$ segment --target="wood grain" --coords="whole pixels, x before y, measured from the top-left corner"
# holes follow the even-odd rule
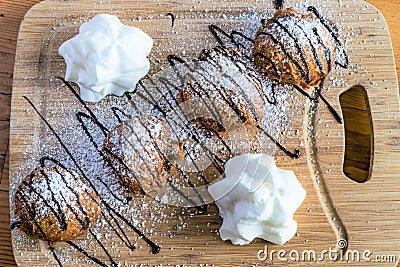
[[[0,266],[10,266],[15,265],[10,241],[9,220],[8,195],[8,165],[6,160],[8,136],[10,101],[14,58],[16,41],[20,23],[25,13],[31,6],[40,1],[10,1],[0,0],[0,32],[2,39],[0,46],[0,169],[1,173],[0,188]],[[400,7],[400,0],[370,0],[369,2],[374,5],[382,12],[386,19],[390,29],[395,57],[397,72],[399,75],[400,61],[400,28],[398,25],[398,11]]]
[[[1,99],[0,106],[0,192],[0,201],[1,205],[0,210],[0,266],[16,266],[12,250],[11,241],[10,222],[8,193],[9,189],[8,174],[8,166],[7,157],[9,133],[9,121],[12,86],[12,82],[17,38],[20,24],[25,14],[32,6],[41,1],[31,1],[23,0],[19,2],[0,0],[0,35],[2,39],[0,43],[0,95]]]

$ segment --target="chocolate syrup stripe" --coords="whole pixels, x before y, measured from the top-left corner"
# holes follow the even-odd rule
[[[321,88],[316,89],[317,97],[314,98],[312,97],[297,85],[294,85],[292,86],[302,94],[308,98],[312,101],[314,101],[318,102],[318,97],[323,100],[323,101],[328,108],[331,113],[335,118],[338,123],[341,124],[343,123],[343,119],[341,117],[328,101],[324,98],[321,92],[322,86],[323,86],[323,82],[321,82],[320,87]]]
[[[310,47],[314,57],[316,64],[317,64],[320,71],[321,75],[323,79],[326,77],[326,73],[323,70],[323,65],[321,60],[318,55],[317,51],[312,41],[303,28],[296,24],[295,26],[300,30],[301,30],[308,41]],[[328,65],[328,73],[330,72],[331,68],[330,50],[327,48],[325,44],[321,43],[320,43],[323,47],[325,50],[325,58],[326,62]],[[316,28],[312,29],[315,30],[314,34],[318,34]],[[326,56],[329,55],[329,57]]]
[[[123,135],[122,137],[127,143],[134,151],[136,156],[138,156],[146,166],[146,168],[150,170],[152,169],[152,165],[149,164],[149,160],[146,160],[142,155],[141,151],[140,151],[135,148],[135,144],[132,143],[127,136]],[[151,132],[138,117],[139,122],[141,125],[147,132],[150,137],[151,142],[157,153],[161,158],[165,160],[165,156],[158,146],[158,145],[155,141],[154,137],[152,136]],[[139,137],[136,132],[132,125],[125,123],[125,124],[130,130],[130,134],[134,135],[136,140],[141,146],[141,147],[144,150],[142,151],[148,155],[152,154],[150,153],[152,152],[148,150],[146,145],[142,143],[142,138]],[[154,182],[156,182],[159,188],[163,187],[162,186],[159,181],[158,177],[152,172],[150,172],[151,175]],[[129,170],[130,172],[134,174],[134,170],[130,169]],[[137,180],[139,179],[134,178]]]
[[[91,135],[88,129],[84,123],[81,119],[81,117],[85,117],[92,120],[100,129],[102,129],[104,135],[107,136],[107,128],[102,125],[94,115],[92,111],[88,112],[93,115],[90,116],[81,112],[77,112],[77,119],[81,124],[86,134],[89,138],[91,142],[95,147],[96,149],[107,163],[108,163],[118,176],[120,176],[119,172],[115,168],[109,160],[101,151]],[[110,151],[105,151],[118,160],[129,172],[135,176],[136,181],[141,189],[142,193],[145,193],[140,183],[139,179],[137,179],[133,171],[125,164],[123,160],[116,155]],[[81,100],[79,96],[76,92],[68,82],[61,78],[61,79],[79,100],[80,102],[84,104],[85,109],[89,109],[86,104]],[[204,200],[198,192],[194,185],[189,181],[190,185],[198,196],[201,202],[204,204]],[[198,207],[199,211],[204,211],[206,207]],[[180,173],[184,175],[183,171],[178,168],[182,172]],[[141,125],[148,130],[143,124]],[[114,194],[112,195],[118,199]],[[130,130],[134,133],[133,129]],[[154,141],[152,137],[151,140]],[[131,144],[132,148],[134,146]],[[159,148],[158,151],[160,153]],[[157,181],[157,179],[153,180]],[[107,187],[107,185],[103,184]],[[152,173],[153,177],[154,178],[154,176]],[[160,155],[163,156],[165,155]],[[140,157],[140,153],[139,154]]]
[[[38,115],[45,123],[50,130],[56,138],[69,157],[70,157],[76,167],[82,175],[83,178],[87,181],[90,186],[95,192],[98,195],[100,195],[96,188],[89,178],[87,177],[85,173],[80,166],[75,158],[66,146],[57,133],[51,125],[37,109],[35,105],[30,101],[30,99],[25,96],[23,96],[32,107]],[[106,209],[110,216],[116,221],[117,218],[121,220],[141,238],[152,248],[151,253],[159,253],[160,247],[153,242],[139,230],[129,221],[125,217],[110,206],[107,202],[100,198],[103,205]],[[69,244],[86,256],[93,260],[95,262],[103,266],[107,266],[99,260],[93,256],[89,254],[81,248],[72,242],[67,240],[68,245]]]
[[[194,89],[194,85],[200,87],[202,86],[194,78],[191,73],[196,70],[188,65],[186,61],[179,57],[175,55],[169,55],[168,60],[169,64],[173,67],[175,66],[175,61],[183,64],[190,72],[185,74],[183,77],[180,72],[174,67],[174,72],[178,75],[181,81],[180,87],[185,86],[189,86],[192,91],[196,94],[201,102],[205,106],[219,126],[221,131],[224,130],[223,126],[218,123],[222,121],[222,117],[219,111],[215,105],[211,106],[203,97],[202,99],[200,92]],[[231,149],[226,143],[225,141],[219,133],[215,131],[213,131],[217,138],[220,140],[231,156],[233,156]],[[193,132],[189,126],[185,123],[185,128],[192,134],[192,138],[197,142],[200,140],[198,135],[197,130]],[[207,153],[211,153],[214,158],[222,163],[225,163],[218,156],[214,154],[207,148],[201,143],[201,146],[205,149]],[[178,106],[181,112],[184,116],[187,122],[188,120],[186,114],[182,110],[180,106]],[[191,78],[193,82],[189,83],[184,80],[187,78]],[[177,102],[177,100],[173,94],[169,95]],[[223,174],[223,169],[216,168],[221,173],[219,174]],[[206,92],[203,92],[209,97],[210,99],[210,95]],[[197,62],[193,62],[196,64]]]
[[[83,215],[84,217],[84,221],[82,221],[82,220],[75,211],[69,204],[67,204],[70,209],[74,214],[76,217],[76,218],[80,223],[83,229],[86,230],[89,228],[90,222],[87,212],[83,209],[83,207],[80,202],[80,197],[78,193],[69,185],[65,179],[64,175],[56,169],[56,171],[60,176],[68,189],[75,195],[78,205],[78,207],[80,211]],[[41,164],[44,168],[44,161],[47,159],[42,158],[41,160]],[[65,203],[69,203],[68,202],[64,197],[62,194]],[[65,171],[69,171],[63,167],[62,167]],[[100,204],[96,202],[98,201],[95,202],[98,204]]]
[[[242,96],[250,110],[255,121],[259,121],[259,118],[255,110],[253,103],[249,98],[242,86],[240,84],[239,85],[235,79],[223,72],[222,66],[220,65],[218,60],[214,58],[208,53],[203,50],[205,54],[209,60],[208,62],[215,66],[219,68],[223,76],[224,77],[231,81],[239,91],[240,95]],[[223,94],[223,92],[228,91],[226,90],[217,90],[220,95],[226,100],[228,96],[230,105],[234,105],[236,111],[236,106],[231,96]],[[252,81],[257,91],[261,97],[261,99],[263,99],[263,95],[261,91],[260,93],[260,88]],[[219,48],[219,52],[223,54],[224,56],[229,58],[227,52]],[[242,69],[238,67],[241,72],[245,74],[242,70]],[[203,71],[207,71],[203,68],[202,67]],[[235,63],[235,61],[231,60],[231,61]],[[225,87],[224,87],[224,89],[229,89]],[[238,109],[237,112],[238,110],[241,115],[241,113]],[[248,80],[250,80],[248,76]]]
[[[254,68],[243,60],[241,60],[241,56],[235,49],[231,51],[236,55],[234,56],[226,52],[222,47],[218,46],[214,48],[232,61],[235,65],[243,73],[254,83],[261,98],[262,99],[266,99],[269,104],[276,105],[275,92],[276,83],[272,81],[271,90],[271,96],[273,100],[270,100],[270,96],[265,93],[266,87],[265,89],[263,82],[259,78]],[[246,101],[251,101],[247,97],[242,88],[238,85],[241,90],[242,95],[246,97]],[[214,62],[219,62],[214,59]]]
[[[76,92],[69,83],[64,80],[63,78],[59,77],[67,86],[74,95],[82,104],[86,110],[88,110],[91,116],[85,114],[80,112],[77,113],[77,117],[81,124],[85,132],[96,149],[100,154],[106,162],[108,162],[112,169],[119,175],[112,163],[109,160],[101,151],[91,135],[90,135],[89,131],[85,125],[82,120],[79,120],[80,116],[84,116],[89,119],[90,119],[102,130],[104,135],[107,136],[107,128],[102,125],[98,120],[94,114]],[[134,172],[125,164],[123,160],[118,157],[110,151],[105,151],[111,154],[115,158],[127,169],[128,169],[130,173],[134,174]],[[202,204],[204,204],[204,200],[198,192],[194,185],[189,181],[188,180],[189,184],[198,196]],[[142,192],[144,192],[139,180],[134,176]],[[200,207],[196,207],[201,211],[206,210],[205,206]],[[185,175],[180,168],[176,168],[181,172],[181,174]],[[163,157],[165,156],[160,154],[160,150],[158,149],[159,155]],[[143,124],[141,125],[148,130]],[[133,102],[132,102],[135,106],[137,105]],[[153,138],[150,139],[154,142]],[[139,109],[136,107],[137,111]],[[135,132],[132,130],[131,128],[132,132]],[[132,144],[131,145],[133,148]]]
[[[254,59],[257,60],[257,58],[261,57],[264,60],[268,61],[270,67],[272,67],[277,77],[281,77],[281,72],[279,71],[274,63],[271,58],[268,57],[260,52],[258,52],[254,54]]]
[[[13,222],[10,227],[11,230],[14,230],[20,228],[22,224],[22,221],[20,220]]]
[[[213,104],[213,101],[210,101],[212,105],[212,109],[206,100],[204,98],[201,93],[194,88],[193,83],[200,88],[202,87],[192,74],[188,73],[186,77],[191,79],[191,82],[187,84],[192,90],[199,98],[199,100],[203,102],[212,114],[217,113],[217,118],[214,114],[214,118],[217,121],[222,121],[222,118],[219,112],[217,107]],[[215,91],[219,92],[222,98],[228,103],[232,104],[231,107],[233,109],[239,114],[239,118],[243,120],[242,114],[241,113],[234,104],[230,97],[229,99],[221,92],[221,88],[217,88],[217,85],[209,81],[205,75],[198,71],[198,68],[189,68],[191,72],[195,72],[201,76],[211,85],[216,89]],[[206,50],[203,50],[203,55],[210,59],[208,63],[213,63],[214,66],[220,69],[222,68],[217,62],[213,60]],[[257,120],[257,115],[254,110],[253,105],[248,99],[246,94],[244,97],[254,116]],[[236,81],[224,73],[223,75],[237,85],[238,88],[243,91],[243,89],[238,85]],[[211,99],[210,93],[209,95],[206,89],[201,91],[206,95],[208,99]],[[204,72],[206,70],[199,65],[198,65]],[[179,59],[179,62],[186,62],[182,59]],[[225,52],[222,49],[221,52]],[[174,58],[178,58],[176,55]],[[212,60],[214,62],[209,62]],[[230,148],[227,146],[228,150]]]
[[[56,253],[55,249],[52,245],[51,242],[48,241],[48,245],[51,251],[54,258],[59,266],[62,267],[62,264]]]
[[[223,47],[226,48],[226,43],[222,41],[221,37],[217,33],[221,34],[229,39],[236,47],[237,48],[241,48],[247,51],[247,47],[242,43],[237,40],[236,40],[235,36],[238,36],[251,43],[254,44],[254,39],[251,38],[240,32],[236,30],[232,30],[230,34],[229,34],[217,26],[213,24],[209,25],[209,30],[218,43]],[[252,60],[251,56],[243,55],[247,60]]]
[[[175,17],[173,13],[167,13],[166,16],[171,18],[171,27],[174,27]]]
[[[45,177],[46,185],[47,185],[47,189],[51,196],[52,202],[56,204],[56,210],[50,205],[47,202],[41,193],[34,189],[32,185],[32,180],[34,177],[33,173],[30,176],[30,180],[27,184],[24,180],[21,184],[25,185],[30,188],[30,194],[31,196],[33,191],[39,197],[52,212],[57,219],[59,223],[60,229],[64,231],[65,230],[67,229],[67,225],[65,216],[64,212],[62,212],[61,206],[59,202],[55,197],[55,195],[53,191],[50,186],[49,179],[48,175],[42,170],[40,170],[41,175]]]
[[[36,227],[40,232],[44,239],[47,239],[47,235],[45,234],[43,230],[38,223],[36,219],[36,210],[34,207],[34,205],[29,205],[27,200],[22,192],[17,192],[15,195],[15,196],[24,206],[30,218],[34,223],[34,224]],[[14,228],[12,226],[12,229],[16,229],[18,228],[18,225],[21,226],[21,220],[14,225]]]
[[[254,39],[251,38],[240,32],[236,30],[232,30],[230,34],[228,34],[222,30],[218,27],[214,25],[209,25],[209,29],[211,32],[213,28],[218,31],[222,34],[229,38],[238,48],[243,47],[241,48],[245,48],[244,44],[240,43],[241,42],[236,41],[235,37],[236,35],[241,37],[247,41],[254,43]],[[224,44],[222,41],[220,44]],[[213,34],[215,38],[215,36],[218,36]]]
[[[332,66],[331,57],[331,53],[329,49],[323,41],[321,37],[318,33],[317,27],[316,29],[314,26],[313,31],[313,32],[316,37],[319,44],[323,47],[325,56],[325,59],[328,66],[328,74],[331,70]],[[321,74],[322,74],[322,78],[325,79],[326,75],[323,71],[322,68],[322,63],[320,63],[320,60],[317,62],[319,62],[318,66],[319,66]],[[313,51],[315,51],[314,45],[313,47],[312,45]],[[319,59],[317,56],[314,57]]]
[[[114,259],[109,252],[98,238],[96,234],[95,233],[94,234],[92,229],[89,229],[89,232],[93,237],[104,252],[106,254],[110,261],[113,267],[119,267],[120,265]]]
[[[235,64],[238,68],[243,69],[241,66],[242,65],[246,66],[247,70],[247,75],[251,77],[254,81],[256,83],[258,83],[259,90],[262,92],[262,98],[266,100],[269,104],[273,105],[277,105],[276,99],[275,88],[278,84],[274,81],[271,81],[271,96],[267,95],[266,90],[265,83],[262,82],[259,77],[256,70],[250,65],[248,64],[243,60],[239,60],[238,58],[240,58],[240,54],[238,53],[235,50],[233,51],[236,56],[236,59],[234,56],[227,54],[227,55]],[[265,56],[259,53],[257,53],[259,56],[264,58],[265,59],[269,60],[274,69],[275,73],[276,71],[277,76],[279,76],[279,72],[273,64],[272,61]]]
[[[179,63],[184,64],[187,62],[178,56],[174,55],[168,55],[167,58],[167,60],[171,67],[176,66],[175,62],[174,61],[178,62]],[[180,80],[183,81],[183,77],[177,73],[180,77]]]
[[[268,96],[264,91],[264,96],[268,103],[272,105],[276,105],[277,104],[276,97],[275,86],[276,88],[276,83],[273,83],[271,87],[271,96]],[[272,101],[271,99],[272,97]]]
[[[180,90],[165,78],[160,78],[159,80],[168,91],[169,96],[174,99],[175,102],[179,110],[183,115],[185,120],[181,120],[182,122],[189,121],[188,117],[187,117],[185,112],[182,109],[178,102],[178,101],[175,96],[171,91],[170,88],[173,87],[178,91]],[[211,109],[210,112],[212,113],[213,119],[217,121],[221,121],[222,119],[221,115],[217,109]],[[208,103],[202,100],[201,101],[206,105],[208,109],[209,107]],[[178,115],[175,109],[173,109],[169,102],[168,104],[174,111],[176,115]],[[185,125],[186,129],[190,130],[188,125],[186,123]],[[180,86],[184,85],[182,82]],[[156,87],[158,91],[158,86],[156,86]],[[181,119],[179,115],[178,117]]]
[[[306,83],[310,82],[310,80],[309,67],[307,63],[302,49],[300,48],[299,41],[296,37],[292,35],[288,29],[281,23],[277,20],[275,19],[271,19],[268,21],[271,21],[279,27],[294,41],[295,45],[297,51],[300,56],[304,68]],[[316,60],[318,58],[314,56]]]
[[[210,83],[215,89],[214,91],[218,93],[221,97],[237,115],[242,122],[246,122],[246,118],[243,113],[239,110],[237,106],[232,99],[232,97],[228,96],[224,93],[227,89],[226,87]],[[200,86],[200,90],[205,93],[207,94],[207,98],[209,99],[212,104],[213,102],[213,101],[209,94],[206,93],[207,89],[203,90],[202,90]],[[196,91],[196,89],[192,86],[189,87],[194,91]],[[191,78],[193,82],[194,80],[194,78],[191,74],[190,77]],[[204,96],[202,96],[201,99],[204,99]],[[216,105],[212,105],[216,108],[218,108],[214,106]],[[204,77],[206,76],[201,75]]]
[[[113,220],[115,223],[118,229],[115,228],[109,218],[102,212],[101,214],[106,221],[109,226],[113,229],[113,231],[118,237],[125,245],[127,247],[132,251],[137,248],[131,243],[131,242],[124,231],[121,226],[118,222],[117,220]],[[118,230],[119,228],[119,232]],[[120,233],[121,231],[121,235]]]
[[[175,66],[174,60],[183,64],[191,72],[187,73],[184,78],[176,69],[175,72],[180,78],[182,82],[181,87],[184,85],[190,87],[193,93],[197,95],[198,99],[202,102],[211,114],[219,126],[222,119],[222,117],[219,111],[218,107],[216,107],[212,101],[206,101],[202,95],[199,91],[195,89],[195,85],[196,86],[201,89],[201,84],[195,79],[192,73],[197,72],[196,66],[199,66],[198,62],[193,62],[196,64],[194,68],[189,66],[187,62],[181,58],[175,55],[168,55],[168,61],[171,66]],[[227,149],[230,155],[233,156],[231,149],[226,143],[224,139],[217,132],[213,131],[217,137]],[[203,90],[203,93],[208,97],[206,98],[211,99],[211,97],[207,90]],[[185,81],[185,78],[190,78],[191,82]],[[217,158],[220,162],[224,162],[223,161]]]
[[[197,207],[198,205],[198,204],[175,185],[172,181],[168,179],[167,182],[170,187],[174,190],[181,196],[187,200],[190,204]],[[202,204],[202,206],[199,206],[198,210],[201,212],[206,212],[207,210],[207,208],[202,197],[200,200]],[[188,179],[189,184],[192,186],[193,184]],[[198,193],[197,189],[195,193],[198,194]]]
[[[345,61],[346,62],[342,63],[335,61],[335,65],[336,64],[343,68],[348,68],[349,63],[348,56],[343,46],[336,33],[334,33],[332,29],[329,26],[326,21],[319,13],[317,9],[313,6],[310,6],[306,9],[310,12],[314,13],[314,14],[320,21],[329,32],[332,37],[338,46],[342,48],[343,55],[345,59]]]
[[[121,225],[118,221],[114,216],[110,216],[112,220],[112,221],[111,221],[103,211],[101,211],[101,214],[106,221],[109,226],[111,227],[113,232],[116,233],[117,237],[125,244],[128,249],[133,250],[136,248],[132,243]],[[116,227],[111,223],[114,222],[116,226]]]
[[[269,104],[275,105],[276,104],[275,91],[276,83],[272,80],[271,87],[271,94],[272,100],[269,98],[271,97],[266,94],[266,89],[262,81],[259,79],[257,74],[254,68],[253,68],[243,60],[240,60],[241,56],[236,50],[232,50],[232,52],[237,56],[235,57],[230,54],[225,52],[224,50],[219,47],[217,47],[217,49],[225,54],[235,65],[237,67],[243,71],[246,71],[246,75],[250,77],[256,85],[259,91],[261,98],[263,99],[265,98]],[[244,70],[243,66],[246,66]]]
[[[108,209],[126,224],[141,238],[152,248],[151,253],[156,254],[158,254],[161,248],[161,247],[157,245],[153,242],[137,228],[126,218],[116,211],[115,209],[108,205]],[[115,220],[115,217],[112,218]]]
[[[188,75],[187,73],[187,78],[191,80],[191,82],[188,81],[188,82],[185,86],[189,87],[192,92],[196,95],[201,102],[207,109],[209,113],[211,113],[212,116],[214,120],[218,125],[218,126],[222,132],[225,128],[219,123],[223,121],[223,120],[222,116],[218,109],[212,102],[206,101],[202,95],[196,88],[201,88],[201,86],[199,82],[194,78],[193,74],[189,73]],[[208,99],[212,99],[211,98],[210,94],[206,91],[202,91],[204,92],[202,93],[206,95]],[[229,146],[225,146],[229,149],[230,150]]]
[[[338,123],[342,124],[343,123],[343,119],[342,118],[331,105],[323,96],[321,93],[321,88],[317,89],[317,91],[318,96],[323,100],[323,101],[327,106],[330,111],[333,115]]]
[[[304,96],[313,101],[317,101],[318,103],[318,98],[315,98],[313,97],[305,91],[300,87],[298,85],[292,84],[294,85],[290,85],[294,88],[300,93]]]
[[[248,49],[245,45],[239,42],[235,39],[235,35],[241,36],[246,40],[254,44],[254,40],[248,37],[243,34],[236,31],[233,31],[229,34],[217,26],[215,25],[209,25],[209,29],[217,41],[222,47],[226,47],[226,45],[218,35],[218,32],[224,36],[228,37],[238,48],[241,47],[245,50]],[[254,78],[254,79],[259,81],[262,85],[263,90],[263,94],[268,103],[274,105],[276,104],[275,95],[275,91],[276,83],[273,83],[271,90],[273,100],[270,100],[270,98],[265,92],[264,86],[261,82],[257,76],[256,71],[251,64],[247,64],[244,60],[239,62],[247,67],[249,71],[247,74]],[[260,57],[268,61],[276,74],[279,78],[281,75],[279,71],[271,59],[264,55],[260,53],[256,53],[254,56],[255,58]],[[234,58],[230,56],[233,62],[240,68],[236,62],[240,60]],[[239,59],[241,56],[234,49],[233,51]],[[248,60],[252,60],[251,57],[244,56],[244,58]],[[180,61],[181,63],[185,61]]]
[[[176,97],[179,92],[184,84],[186,84],[184,78],[178,73],[177,73],[180,78],[180,85],[177,86],[171,83],[169,80],[162,77],[159,78],[159,82],[165,87],[163,88],[167,90],[169,96],[174,100],[176,106],[172,106],[168,100],[163,92],[154,81],[150,77],[149,79],[155,88],[162,96],[169,106],[169,107],[175,114],[184,125],[184,126],[190,133],[195,134],[199,138],[199,134],[195,131],[193,132],[189,125],[184,122],[188,122],[189,120],[186,114],[182,109]],[[212,115],[216,121],[221,121],[221,116],[218,110],[211,110]],[[145,87],[144,89],[148,95],[152,95]],[[167,114],[163,110],[162,112],[165,118]],[[175,107],[180,110],[180,114],[176,111]],[[175,92],[171,92],[171,88],[175,88]],[[214,155],[209,156],[211,161]],[[208,107],[206,102],[202,102]],[[180,115],[182,114],[184,118],[182,119]],[[185,67],[189,67],[186,64]],[[143,88],[143,84],[142,85]]]
[[[85,251],[84,249],[74,243],[75,242],[69,241],[64,242],[68,244],[72,247],[94,262],[99,265],[105,267],[109,267],[108,265],[100,260],[94,256]],[[53,249],[53,253],[55,254],[55,252]]]
[[[90,259],[94,262],[101,266],[107,267],[110,265],[108,265],[93,255],[89,254],[87,251],[80,247],[78,245],[71,241],[65,241],[65,242],[78,251]],[[101,249],[102,249],[109,259],[112,265],[110,266],[115,267],[121,266],[120,265],[120,264],[116,262],[109,252],[90,228],[89,232],[91,235],[99,245]],[[59,266],[63,267],[61,262],[57,256],[55,249],[51,244],[52,243],[48,243],[53,256],[59,265]]]

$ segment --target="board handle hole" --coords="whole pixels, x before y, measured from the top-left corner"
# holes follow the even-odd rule
[[[360,85],[356,85],[339,95],[339,99],[343,115],[345,134],[345,152],[343,166],[343,171],[346,176],[353,181],[360,183],[364,183],[370,179],[374,152],[373,127],[372,120],[368,98],[365,88]]]

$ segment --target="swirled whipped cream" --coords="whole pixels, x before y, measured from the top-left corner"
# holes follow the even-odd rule
[[[297,223],[293,218],[294,213],[299,207],[305,198],[306,192],[296,177],[293,171],[278,169],[272,156],[261,154],[244,154],[230,159],[225,165],[225,178],[210,185],[208,191],[215,201],[219,209],[220,215],[223,219],[223,223],[219,231],[220,235],[223,240],[231,240],[232,243],[242,245],[249,244],[254,238],[261,238],[274,243],[282,245],[292,238],[295,234],[297,230]]]
[[[107,14],[100,14],[95,16],[92,20],[81,25],[79,30],[79,34],[68,40],[61,45],[59,49],[59,54],[65,59],[66,65],[66,69],[65,80],[77,83],[80,88],[80,96],[85,101],[92,102],[96,102],[100,100],[105,96],[109,94],[120,96],[125,92],[134,90],[138,81],[149,72],[150,63],[147,57],[151,50],[153,43],[153,39],[141,30],[134,27],[123,25],[116,16]]]

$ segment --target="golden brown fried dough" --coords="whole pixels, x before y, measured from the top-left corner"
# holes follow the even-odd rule
[[[306,14],[302,14],[291,8],[286,9],[279,9],[271,19],[264,21],[257,33],[253,49],[253,54],[256,65],[259,71],[271,79],[280,82],[293,84],[297,85],[306,90],[311,87],[318,86],[324,79],[332,69],[334,62],[335,45],[328,30],[313,13]]]
[[[171,141],[170,129],[165,120],[154,116],[141,115],[128,120],[121,123],[108,133],[107,137],[103,143],[103,149],[113,165],[117,170],[121,184],[129,188],[132,192],[137,193],[148,194],[152,192],[156,192],[165,185],[168,178],[170,166],[169,159],[179,154],[179,145]]]
[[[219,132],[238,125],[247,124],[257,126],[262,115],[263,95],[261,85],[255,77],[251,76],[249,71],[240,59],[240,52],[219,47],[209,50],[205,50],[200,57],[200,61],[193,73],[189,75],[187,81],[183,86],[180,92],[180,99],[182,102],[191,101],[195,104],[193,110],[195,121],[214,131]],[[201,112],[205,113],[203,118]],[[206,110],[204,112],[198,110]],[[191,111],[188,111],[189,115]]]

